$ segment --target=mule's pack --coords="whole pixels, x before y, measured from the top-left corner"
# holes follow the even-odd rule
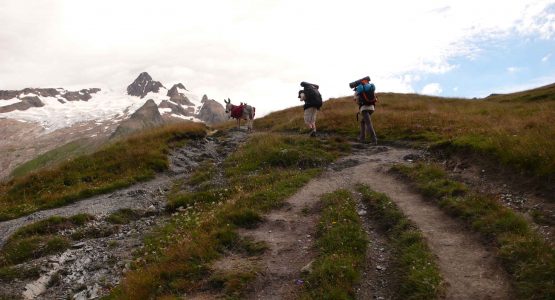
[[[243,114],[243,110],[245,106],[241,102],[241,105],[233,107],[231,110],[231,117],[236,119],[241,118]]]

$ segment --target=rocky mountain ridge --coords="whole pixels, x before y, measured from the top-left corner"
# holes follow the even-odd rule
[[[105,140],[141,129],[160,125],[164,123],[185,121],[202,122],[211,125],[221,122],[227,119],[223,105],[209,98],[205,95],[201,96],[188,89],[181,83],[174,84],[169,90],[160,82],[154,80],[148,73],[142,72],[125,90],[117,91],[97,88],[93,88],[71,91],[61,88],[27,88],[20,90],[0,90],[0,154],[0,179],[5,178],[19,165],[53,149],[73,141],[86,139],[98,141],[93,144],[100,144]]]

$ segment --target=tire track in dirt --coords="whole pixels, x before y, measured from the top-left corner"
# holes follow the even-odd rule
[[[241,234],[268,243],[269,249],[261,258],[262,271],[252,286],[253,291],[248,298],[253,299],[294,299],[299,291],[301,269],[314,259],[313,239],[318,219],[318,203],[322,195],[342,188],[351,189],[357,183],[367,184],[377,191],[387,194],[415,224],[421,230],[431,249],[438,258],[438,264],[447,284],[446,298],[451,299],[505,299],[509,297],[509,286],[505,273],[501,270],[492,253],[480,243],[479,237],[468,232],[463,225],[446,215],[436,206],[423,200],[421,196],[413,191],[404,183],[386,172],[393,163],[402,163],[408,154],[418,155],[416,150],[381,147],[370,147],[339,160],[320,176],[312,180],[294,195],[286,200],[285,206],[266,215],[266,221],[255,230],[241,230]]]

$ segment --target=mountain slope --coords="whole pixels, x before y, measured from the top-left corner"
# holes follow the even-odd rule
[[[6,177],[17,166],[59,146],[78,140],[85,139],[97,140],[96,144],[102,144],[110,137],[157,125],[182,121],[199,122],[213,125],[224,120],[225,114],[223,106],[214,100],[205,101],[197,94],[189,90],[181,83],[177,83],[168,91],[161,82],[156,81],[147,73],[143,71],[125,90],[102,90],[98,88],[82,89],[78,91],[69,91],[62,88],[28,88],[21,90],[0,90],[0,141],[0,151],[3,155],[0,159],[0,180]],[[141,116],[143,126],[138,126],[137,120],[131,116],[149,101],[152,113]],[[121,128],[115,135],[116,129],[123,123]]]
[[[521,101],[525,102],[536,101],[555,101],[555,84],[551,84],[533,89],[512,93],[506,94],[493,94],[485,98],[487,100],[502,102],[517,102]]]

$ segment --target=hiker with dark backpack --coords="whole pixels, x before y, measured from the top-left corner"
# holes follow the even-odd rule
[[[321,95],[319,91],[319,85],[309,83],[304,81],[300,84],[304,89],[299,91],[299,95],[300,101],[304,101],[304,119],[305,123],[310,129],[310,136],[312,137],[316,136],[316,124],[315,126],[317,111],[322,107],[322,99]]]
[[[366,138],[366,134],[370,136],[374,145],[377,145],[377,137],[372,124],[371,120],[371,116],[375,110],[375,105],[377,101],[377,98],[375,94],[375,87],[373,83],[370,83],[370,77],[368,76],[363,78],[356,81],[350,83],[349,86],[354,89],[355,93],[354,98],[359,106],[359,111],[357,114],[357,120],[359,119],[358,116],[361,115],[360,124],[360,129],[359,142],[364,143]]]

